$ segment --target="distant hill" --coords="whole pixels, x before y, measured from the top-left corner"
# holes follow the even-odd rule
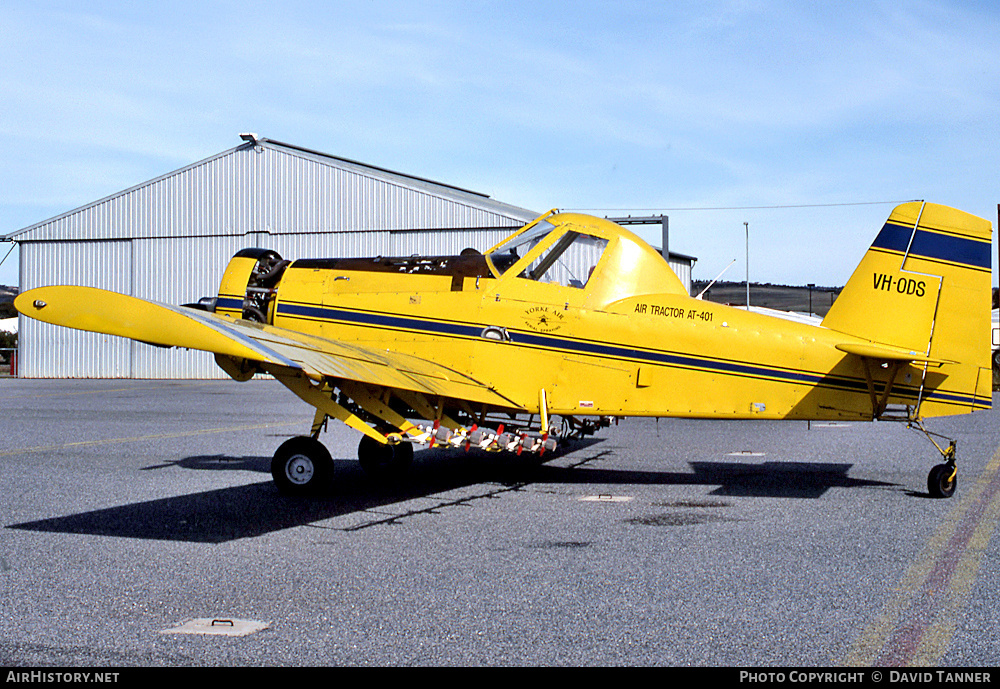
[[[750,305],[786,311],[808,313],[810,308],[810,290],[813,314],[824,317],[841,290],[841,287],[815,287],[776,285],[769,283],[750,283]],[[746,306],[746,282],[720,282],[715,283],[702,298],[718,303]],[[709,282],[703,280],[693,280],[692,285],[692,295],[698,295]]]
[[[0,285],[0,319],[15,317],[17,313],[13,306],[13,301],[18,293],[18,288]]]

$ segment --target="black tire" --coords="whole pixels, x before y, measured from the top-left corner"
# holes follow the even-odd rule
[[[293,495],[312,494],[329,487],[333,477],[334,469],[333,460],[324,445],[317,440],[306,436],[298,436],[285,441],[275,453],[271,465],[271,471],[274,482],[282,493]]]
[[[957,474],[949,480],[955,468],[946,464],[939,464],[932,468],[928,475],[927,483],[930,496],[934,498],[951,498],[955,491],[957,486]]]
[[[358,457],[362,468],[370,477],[380,479],[403,477],[412,463],[414,451],[411,443],[404,442],[393,445],[380,443],[366,434],[361,439],[358,449]]]

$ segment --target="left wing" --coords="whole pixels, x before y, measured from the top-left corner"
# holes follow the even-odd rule
[[[521,407],[491,388],[461,372],[409,354],[339,342],[286,329],[218,315],[201,310],[159,303],[96,288],[76,286],[53,286],[33,289],[18,295],[13,304],[21,314],[46,322],[77,329],[125,337],[154,345],[202,350],[223,356],[301,372],[319,382],[327,377],[505,407]]]

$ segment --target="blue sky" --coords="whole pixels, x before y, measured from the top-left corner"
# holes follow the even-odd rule
[[[26,226],[235,146],[244,131],[472,189],[529,209],[593,209],[596,214],[669,214],[672,249],[698,258],[694,277],[710,279],[736,258],[725,279],[744,279],[744,222],[749,222],[751,280],[843,285],[895,203],[919,198],[960,208],[997,223],[1000,142],[1000,9],[992,2],[641,2],[210,2],[8,2],[0,4],[0,139],[5,160],[0,172],[0,235]],[[16,251],[0,268],[0,283],[17,284]]]

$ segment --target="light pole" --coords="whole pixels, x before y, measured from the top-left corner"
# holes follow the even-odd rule
[[[750,311],[750,301],[749,278],[749,235],[748,222],[744,222],[746,234],[746,309]]]

